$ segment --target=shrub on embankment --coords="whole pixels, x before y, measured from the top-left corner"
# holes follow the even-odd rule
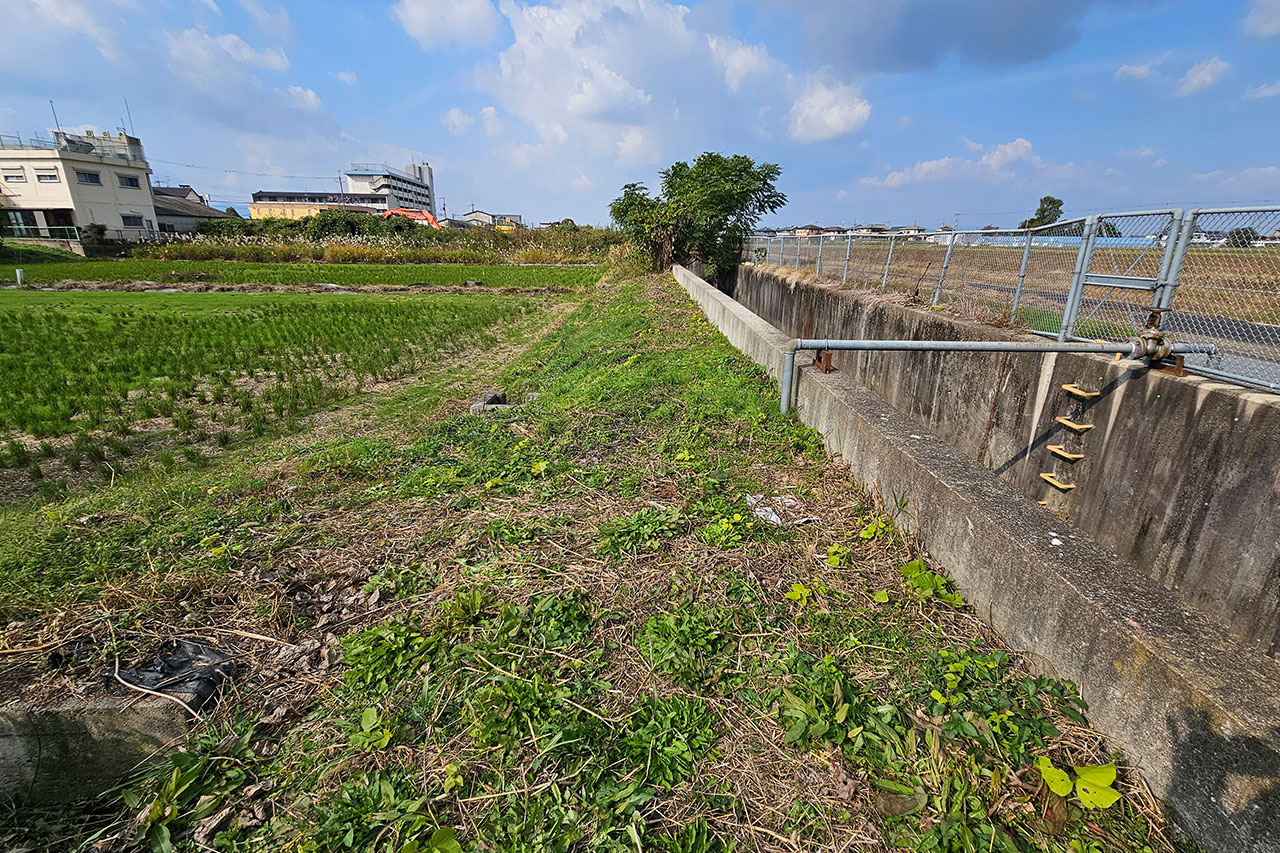
[[[267,219],[263,220],[223,219],[203,223],[197,236],[168,242],[137,245],[132,256],[166,260],[228,260],[262,262],[526,264],[601,262],[611,247],[620,244],[623,238],[616,230],[566,224],[543,229],[507,233],[481,228],[436,230],[399,218],[385,220],[374,216],[336,211],[296,220]]]

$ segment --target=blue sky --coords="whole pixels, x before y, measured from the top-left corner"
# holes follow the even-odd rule
[[[8,0],[5,74],[0,77],[0,134],[48,132],[52,98],[63,126],[115,130],[129,107],[159,182],[193,184],[221,205],[244,204],[255,189],[337,189],[336,174],[353,162],[429,162],[451,213],[472,209],[601,224],[621,185],[635,179],[655,185],[660,168],[710,149],[780,163],[789,204],[771,224],[880,222],[1016,225],[1047,192],[1065,199],[1068,213],[1161,206],[1280,202],[1280,0],[1110,0],[992,0],[964,4],[943,0],[686,0],[360,0]]]

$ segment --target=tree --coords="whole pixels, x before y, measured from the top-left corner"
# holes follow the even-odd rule
[[[622,188],[622,195],[610,204],[610,215],[626,237],[649,250],[656,270],[667,269],[672,263],[705,262],[708,274],[725,282],[739,261],[745,241],[763,214],[778,210],[787,199],[774,185],[782,171],[777,164],[759,163],[744,155],[727,156],[706,151],[692,165],[681,160],[661,172],[661,194],[654,198],[642,183],[629,183]]]
[[[1228,232],[1226,240],[1227,245],[1233,247],[1242,248],[1251,247],[1253,242],[1262,238],[1257,230],[1252,227],[1239,227]]]
[[[1019,228],[1033,228],[1053,223],[1060,219],[1064,202],[1060,199],[1052,196],[1045,196],[1040,199],[1039,205],[1034,216],[1020,223]]]
[[[234,206],[229,206],[225,209],[225,213],[232,217],[237,218],[237,219],[242,218],[240,213]]]
[[[1121,230],[1111,221],[1103,219],[1098,223],[1098,236],[1110,238],[1119,238],[1123,236]]]

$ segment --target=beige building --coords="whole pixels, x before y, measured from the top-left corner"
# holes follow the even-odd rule
[[[157,220],[152,198],[149,167],[140,139],[120,133],[117,137],[105,132],[100,136],[56,132],[53,141],[0,136],[0,226],[7,233],[19,236],[79,239],[79,230],[94,224],[105,226],[107,238],[137,241],[157,234]]]
[[[285,191],[263,190],[253,193],[250,208],[250,219],[280,218],[295,219],[314,215],[323,210],[335,209],[377,214],[399,208],[422,210],[434,215],[436,211],[433,172],[428,164],[409,164],[401,171],[382,164],[353,164],[353,170],[345,172],[346,188],[337,193],[321,191]]]

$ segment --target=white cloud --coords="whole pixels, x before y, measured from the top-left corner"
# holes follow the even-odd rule
[[[828,140],[862,128],[870,116],[871,106],[853,86],[838,82],[829,84],[817,78],[812,78],[801,96],[794,103],[789,114],[791,139],[802,142],[814,142]]]
[[[490,0],[399,0],[392,9],[393,15],[409,36],[416,40],[425,51],[443,48],[452,43],[462,46],[485,44],[496,36],[501,25],[501,18]]]
[[[1160,168],[1167,165],[1168,161],[1163,158],[1159,158],[1151,163],[1152,168]]]
[[[85,6],[76,0],[25,0],[28,6],[49,22],[77,33],[93,41],[101,55],[110,61],[115,62],[119,60],[119,55],[115,42],[114,34],[99,22]]]
[[[965,136],[960,136],[961,140],[968,149],[972,152],[977,152],[983,150],[984,146],[983,144],[972,140]]]
[[[1117,155],[1122,157],[1138,159],[1148,159],[1156,154],[1155,149],[1149,146],[1143,146],[1136,148],[1122,148],[1117,150]]]
[[[471,127],[474,122],[474,118],[456,106],[444,113],[439,118],[451,134],[457,135],[462,133]]]
[[[753,77],[767,75],[776,65],[763,45],[747,45],[733,38],[714,35],[707,35],[707,42],[712,56],[722,69],[725,83],[731,92],[739,92],[744,82]]]
[[[911,116],[905,114],[899,115],[899,126],[905,129],[910,128],[913,124],[913,120]]]
[[[909,185],[964,179],[985,183],[1001,183],[1016,180],[1017,174],[1010,168],[1016,164],[1025,164],[1037,170],[1062,169],[1067,167],[1053,167],[1035,153],[1031,142],[1021,137],[1011,142],[995,146],[977,160],[952,156],[919,162],[899,170],[891,171],[884,177],[866,176],[861,179],[862,184],[875,187],[897,188]]]
[[[1280,80],[1274,83],[1253,87],[1245,90],[1243,97],[1250,100],[1280,96]]]
[[[1035,166],[1044,166],[1043,160],[1034,153],[1032,143],[1026,139],[1020,137],[1011,142],[998,145],[985,154],[980,161],[981,165],[998,172],[1004,170],[1010,165],[1016,162],[1027,162]]]
[[[218,15],[222,15],[222,11],[221,9],[214,0],[196,0],[196,2],[203,6],[211,12]]]
[[[641,128],[633,127],[628,129],[618,141],[616,147],[618,164],[626,166],[642,165],[656,161],[658,152],[654,139]]]
[[[286,104],[292,108],[306,112],[323,112],[323,106],[319,97],[313,90],[294,85],[290,85],[287,90],[281,93]]]
[[[279,37],[288,36],[292,30],[291,20],[288,11],[278,3],[274,12],[265,8],[261,0],[239,0],[241,6],[263,32]]]
[[[1145,64],[1127,64],[1119,66],[1115,73],[1115,78],[1126,79],[1146,79],[1152,74],[1152,66],[1149,62]]]
[[[594,188],[595,184],[593,180],[584,173],[573,180],[572,185],[573,183],[574,188],[580,191],[586,191]]]
[[[498,116],[497,110],[493,105],[483,107],[480,111],[480,116],[486,135],[493,137],[501,135],[505,127],[503,122]]]
[[[358,76],[356,72],[352,71],[337,71],[332,73],[335,78],[346,85],[355,85],[358,81]]]
[[[1215,56],[1191,67],[1181,79],[1178,91],[1179,96],[1185,96],[1201,91],[1214,85],[1231,66],[1219,57]]]
[[[256,79],[246,74],[245,67],[256,67],[274,71],[286,71],[290,66],[288,58],[281,48],[254,49],[237,34],[225,34],[214,36],[197,29],[189,29],[179,32],[167,32],[163,33],[169,57],[168,67],[174,74],[192,85],[195,89],[227,99],[235,95],[237,87],[257,83]]]
[[[1246,33],[1263,38],[1269,38],[1280,34],[1280,0],[1253,0],[1250,10],[1243,22],[1243,27]]]
[[[1280,166],[1249,167],[1233,173],[1220,169],[1211,172],[1194,174],[1193,178],[1198,181],[1215,184],[1225,189],[1246,190],[1256,192],[1260,190],[1280,189]]]
[[[271,48],[255,49],[237,34],[223,34],[212,38],[212,41],[234,59],[242,63],[274,71],[284,71],[289,69],[290,63],[282,48],[275,47]]]

